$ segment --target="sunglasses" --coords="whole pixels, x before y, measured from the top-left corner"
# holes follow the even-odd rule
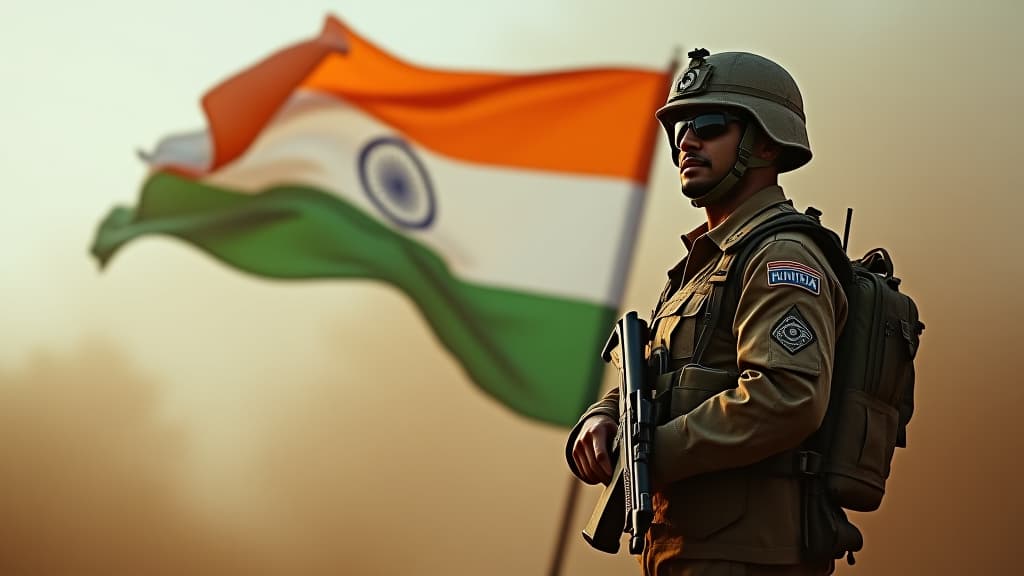
[[[743,118],[733,114],[722,112],[710,112],[701,114],[689,119],[676,122],[675,127],[675,142],[678,147],[687,130],[691,130],[700,140],[710,140],[719,137],[727,131],[729,122],[743,122]]]

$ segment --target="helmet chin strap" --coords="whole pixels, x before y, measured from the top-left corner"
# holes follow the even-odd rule
[[[703,207],[717,203],[723,200],[727,194],[731,191],[743,176],[748,168],[768,166],[772,163],[752,156],[756,132],[753,122],[747,122],[746,128],[737,148],[737,159],[733,166],[711,190],[697,198],[692,199],[691,202],[694,207]]]

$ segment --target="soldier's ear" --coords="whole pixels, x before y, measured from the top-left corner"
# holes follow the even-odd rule
[[[760,131],[755,141],[753,149],[753,156],[770,163],[774,163],[782,152],[782,147],[777,143],[765,135],[763,131]]]

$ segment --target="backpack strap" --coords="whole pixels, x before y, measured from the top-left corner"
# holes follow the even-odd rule
[[[824,253],[827,261],[843,287],[853,282],[853,270],[837,235],[820,224],[821,211],[809,207],[806,213],[789,212],[774,217],[761,224],[742,240],[728,247],[710,281],[713,286],[709,302],[699,332],[692,362],[699,364],[710,343],[712,333],[720,318],[730,318],[735,316],[740,294],[740,282],[727,282],[730,270],[743,271],[754,254],[769,237],[784,231],[797,231],[806,233]]]
[[[753,469],[772,475],[795,476],[801,480],[801,509],[802,553],[814,558],[841,557],[846,552],[848,564],[854,564],[853,552],[861,549],[863,542],[862,534],[849,520],[844,511],[829,500],[824,477],[826,460],[838,423],[838,404],[843,394],[833,378],[827,410],[819,429],[797,447],[784,451],[752,465]],[[725,271],[717,270],[712,280],[713,286],[694,356],[694,362],[699,363],[710,342],[714,328],[721,319],[734,317],[738,306],[741,282],[726,282],[730,269],[742,274],[753,255],[769,237],[784,231],[798,231],[807,234],[824,254],[828,264],[847,293],[855,278],[853,268],[837,235],[820,224],[820,212],[810,207],[805,214],[793,212],[775,216],[759,226],[745,238],[727,249]],[[888,260],[884,252],[878,259]]]
[[[746,237],[729,247],[710,280],[713,286],[698,335],[693,359],[694,363],[700,364],[710,343],[714,328],[722,318],[731,318],[735,316],[740,296],[740,282],[727,282],[730,272],[742,273],[753,255],[767,239],[781,232],[799,231],[807,234],[824,253],[827,261],[844,289],[853,281],[854,276],[852,268],[839,239],[835,233],[821,225],[819,218],[821,213],[812,207],[805,214],[790,212],[776,216],[758,226]],[[780,475],[805,474],[816,475],[823,470],[823,457],[836,424],[826,418],[819,429],[798,448],[781,453],[761,463],[758,467],[768,473]],[[830,395],[830,405],[840,397],[834,389]],[[831,409],[826,414],[833,414],[837,410]]]

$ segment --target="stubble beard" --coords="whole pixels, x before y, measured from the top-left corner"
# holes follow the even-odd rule
[[[683,182],[681,178],[680,188],[683,195],[690,199],[697,199],[711,191],[717,182],[696,182],[692,181],[688,182]]]

